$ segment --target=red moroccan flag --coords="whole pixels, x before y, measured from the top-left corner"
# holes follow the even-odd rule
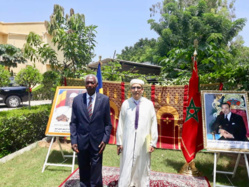
[[[194,65],[194,67],[192,73],[192,75],[189,81],[189,91],[188,106],[186,110],[186,117],[183,126],[182,132],[181,147],[183,154],[185,158],[188,163],[192,161],[194,159],[197,152],[203,149],[203,141],[202,122],[201,101],[200,97],[199,86],[199,79],[198,74],[197,63],[195,60]]]

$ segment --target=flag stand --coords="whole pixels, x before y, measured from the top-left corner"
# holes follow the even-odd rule
[[[246,164],[246,166],[248,177],[249,179],[249,167],[247,155],[249,153],[245,153],[239,152],[237,158],[234,168],[235,169],[231,172],[223,171],[218,171],[217,168],[217,164],[220,153],[221,152],[214,152],[214,161],[213,178],[213,187],[220,186],[224,186],[222,185],[216,185],[216,175],[217,173],[224,174],[232,175],[232,177],[233,179],[236,173],[237,169],[241,156],[242,153],[244,155],[244,159]],[[232,152],[228,152],[226,153],[230,153]]]
[[[66,159],[66,158],[71,157],[72,157],[72,164],[62,164],[48,163],[48,159],[52,146],[52,145],[54,141],[55,136],[53,136],[51,140],[49,148],[47,154],[42,170],[42,174],[44,171],[46,166],[57,166],[70,167],[72,168],[71,172],[72,174],[74,170],[75,160],[75,152],[73,152],[73,155],[64,155],[64,153],[63,153],[61,145],[59,140],[59,136],[56,137],[56,140],[59,145],[60,149],[60,151],[64,160],[65,163]]]
[[[185,162],[187,163],[184,164],[179,172],[180,174],[187,175],[195,177],[203,176],[202,175],[195,166],[195,162],[193,160],[189,163]]]

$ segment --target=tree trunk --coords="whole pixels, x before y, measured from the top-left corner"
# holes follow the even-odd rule
[[[29,110],[31,108],[30,104],[31,100],[30,102],[31,98],[31,92],[30,87],[31,89],[30,85],[28,89],[29,95],[28,93],[29,106]]]

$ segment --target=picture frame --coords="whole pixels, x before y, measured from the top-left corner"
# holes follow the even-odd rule
[[[79,86],[58,86],[56,89],[50,114],[45,133],[46,136],[62,136],[66,137],[70,136],[70,125],[72,110],[72,106],[73,98],[80,94],[82,94],[86,92],[86,91],[85,87]]]
[[[247,92],[231,91],[204,90],[203,90],[201,92],[202,109],[203,135],[204,149],[213,151],[226,152],[249,152],[249,140],[248,142],[249,134],[249,128],[248,105],[248,99]],[[231,112],[229,121],[222,112],[228,110],[229,106],[230,105],[230,110]],[[220,106],[224,103],[229,103],[227,104]],[[226,119],[227,121],[223,122]],[[243,124],[244,122],[244,128]]]

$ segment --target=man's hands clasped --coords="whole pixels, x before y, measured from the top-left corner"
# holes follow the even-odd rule
[[[225,138],[234,139],[234,138],[233,134],[230,133],[223,129],[220,129],[219,131],[221,135]]]

